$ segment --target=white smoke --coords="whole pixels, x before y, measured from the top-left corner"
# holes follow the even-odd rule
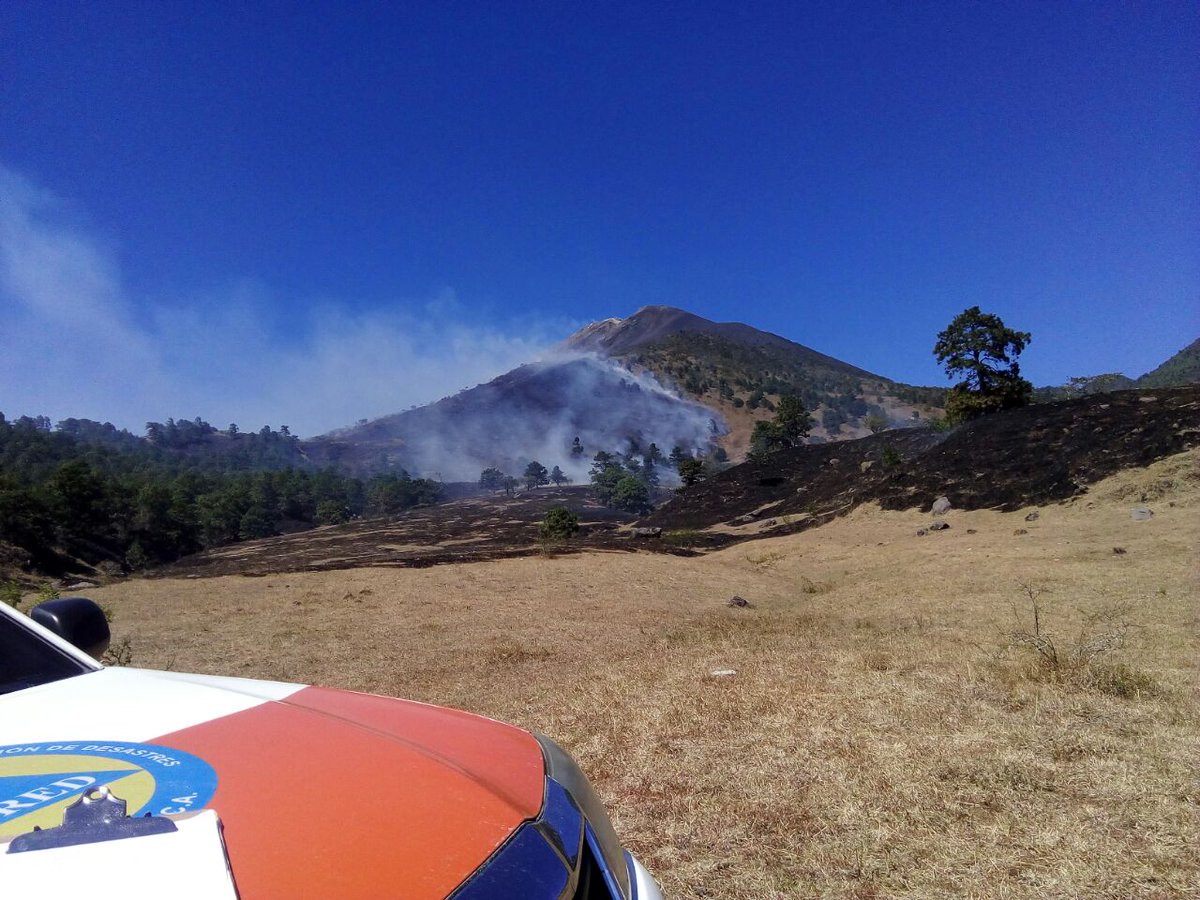
[[[415,474],[451,481],[476,480],[483,468],[494,467],[518,477],[533,459],[550,469],[557,464],[574,482],[585,482],[596,451],[625,452],[633,439],[644,452],[654,443],[665,457],[676,446],[688,452],[706,451],[726,426],[713,411],[683,398],[648,373],[634,374],[614,361],[588,353],[556,353],[492,381],[424,408],[381,419],[334,437],[332,443],[345,442],[351,456],[366,468],[377,467],[382,458]],[[585,451],[579,456],[570,451],[576,437]]]
[[[298,298],[283,329],[271,289],[248,278],[232,278],[220,289],[198,290],[186,297],[134,297],[123,285],[116,254],[106,249],[101,239],[73,223],[70,205],[0,164],[0,410],[9,416],[46,414],[53,420],[75,417],[108,421],[140,434],[146,421],[200,416],[220,428],[234,421],[245,430],[287,424],[295,434],[311,435],[435,400],[540,356],[560,333],[527,321],[494,330],[474,323],[482,317],[456,299],[449,289],[432,298],[399,300],[385,309],[351,313],[337,303],[307,304]]]

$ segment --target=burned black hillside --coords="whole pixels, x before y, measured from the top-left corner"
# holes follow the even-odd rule
[[[875,501],[888,510],[925,507],[944,494],[956,508],[1010,510],[1061,501],[1085,492],[1088,485],[1125,468],[1138,467],[1200,445],[1200,386],[1149,391],[1125,391],[1027,407],[979,419],[944,435],[925,428],[888,432],[861,440],[796,448],[764,461],[741,464],[685,491],[642,522],[668,529],[702,529],[739,520],[775,521],[771,534],[800,530],[846,512],[862,503]]]

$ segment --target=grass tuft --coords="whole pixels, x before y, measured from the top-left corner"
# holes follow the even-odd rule
[[[827,593],[832,590],[833,586],[830,582],[824,581],[816,581],[811,579],[806,576],[801,576],[800,581],[800,590],[802,594],[811,595],[818,595]]]
[[[701,543],[703,539],[702,532],[694,529],[678,529],[664,532],[661,537],[662,542],[667,545],[684,548],[691,548]]]

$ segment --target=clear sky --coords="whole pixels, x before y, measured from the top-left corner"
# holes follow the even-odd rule
[[[107,419],[138,430],[147,419],[201,415],[219,425],[287,424],[304,435],[427,401],[498,374],[587,322],[661,303],[766,329],[890,378],[947,385],[930,352],[937,332],[961,309],[976,304],[1035,336],[1021,363],[1037,385],[1113,370],[1140,376],[1200,334],[1200,5],[1190,2],[878,3],[425,2],[417,3],[10,2],[0,5],[0,411]]]

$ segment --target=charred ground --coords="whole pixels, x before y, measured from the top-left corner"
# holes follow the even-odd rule
[[[512,497],[488,494],[469,497],[414,510],[392,518],[374,518],[273,538],[241,543],[191,556],[150,573],[155,577],[204,577],[233,574],[262,575],[269,573],[349,569],[367,566],[414,568],[587,549],[632,550],[637,548],[618,530],[636,517],[599,505],[584,486],[539,489]],[[580,518],[580,532],[567,548],[543,544],[537,526],[553,506],[565,506]]]
[[[1087,491],[1087,486],[1122,469],[1143,467],[1157,460],[1200,445],[1200,386],[1152,391],[1125,391],[1021,408],[970,422],[945,435],[926,429],[896,430],[856,441],[796,448],[764,461],[734,467],[680,495],[651,515],[644,524],[670,529],[719,529],[704,541],[714,546],[769,531],[776,535],[811,527],[870,501],[892,510],[928,507],[937,496],[946,496],[956,508],[1010,510],[1062,501]]]
[[[584,550],[621,551],[643,550],[687,554],[760,537],[801,531],[830,520],[870,501],[892,510],[924,508],[944,494],[956,508],[1010,510],[1059,502],[1086,492],[1088,485],[1123,469],[1136,468],[1200,445],[1200,386],[1156,391],[1127,391],[1029,407],[981,419],[944,435],[928,429],[903,429],[855,441],[800,447],[764,461],[737,465],[675,496],[643,521],[597,504],[586,487],[544,488],[514,496],[475,496],[413,511],[391,519],[372,519],[237,545],[189,557],[154,573],[163,576],[199,576],[346,569],[363,566],[415,567]],[[582,528],[568,546],[547,548],[539,539],[538,524],[550,507],[564,505],[579,516]],[[640,535],[629,526],[663,529],[661,538]]]

